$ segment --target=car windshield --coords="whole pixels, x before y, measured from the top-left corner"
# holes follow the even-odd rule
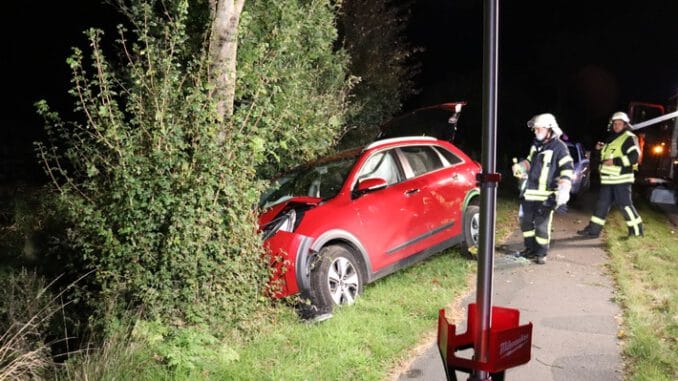
[[[261,195],[260,206],[264,209],[296,196],[305,196],[316,197],[326,200],[335,197],[341,189],[351,168],[355,162],[355,157],[347,158],[344,157],[333,161],[326,161],[310,166],[301,167],[276,179],[268,190]]]

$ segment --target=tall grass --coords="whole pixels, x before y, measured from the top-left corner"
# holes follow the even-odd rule
[[[36,272],[21,268],[18,272],[3,270],[0,276],[3,286],[3,291],[0,295],[0,365],[0,381],[9,380],[35,380],[52,379],[75,380],[156,380],[169,379],[169,370],[150,353],[133,342],[129,329],[123,326],[110,330],[105,338],[93,339],[83,348],[68,348],[67,342],[71,339],[62,324],[65,318],[62,314],[68,303],[62,301],[69,287],[57,293],[53,292],[55,280],[48,284],[44,278]],[[65,352],[52,350],[54,348],[63,348]]]
[[[636,381],[678,380],[678,295],[676,291],[678,287],[678,227],[672,225],[667,219],[665,215],[643,201],[638,207],[645,225],[645,237],[626,239],[626,229],[623,218],[617,212],[612,215],[606,228],[608,249],[611,257],[611,265],[618,287],[617,300],[623,308],[624,346],[624,355],[626,359],[626,379]]]
[[[7,380],[40,379],[54,366],[50,356],[50,351],[48,347],[41,343],[36,343],[30,340],[31,333],[35,328],[33,322],[28,322],[22,326],[18,326],[12,325],[0,338],[0,380]]]
[[[170,370],[150,352],[133,340],[129,326],[122,326],[110,332],[105,338],[92,339],[86,347],[79,350],[75,353],[71,353],[68,360],[63,364],[56,377],[60,380],[86,381],[91,380],[102,381],[111,380],[167,380],[172,379]]]
[[[49,345],[45,340],[52,317],[60,310],[60,306],[55,303],[55,296],[48,291],[49,286],[42,277],[33,272],[22,269],[17,272],[3,272],[0,278],[3,284],[3,291],[0,295],[0,340],[0,380],[42,379],[53,370],[54,366]]]

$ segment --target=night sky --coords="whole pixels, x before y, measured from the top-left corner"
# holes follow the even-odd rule
[[[499,36],[499,103],[498,125],[500,141],[499,150],[528,150],[531,137],[525,123],[534,113],[553,112],[571,140],[579,140],[589,146],[604,135],[607,120],[614,111],[626,110],[630,101],[666,103],[678,90],[678,0],[650,0],[642,2],[555,0],[500,1]],[[470,101],[459,128],[477,129],[481,122],[482,102],[483,0],[446,1],[434,0],[415,0],[409,31],[414,43],[426,49],[422,55],[423,71],[420,77],[421,94],[408,103],[409,108],[450,100],[466,100]],[[466,131],[467,138],[479,140],[480,131]]]
[[[23,134],[32,133],[41,127],[33,105],[38,99],[46,99],[56,109],[67,111],[72,109],[72,102],[67,92],[70,87],[70,71],[66,64],[66,58],[71,55],[73,45],[85,49],[87,45],[83,31],[91,26],[105,29],[111,37],[115,32],[115,25],[123,19],[110,6],[101,4],[99,0],[73,0],[33,2],[18,0],[12,0],[4,3],[0,25],[2,38],[1,71],[4,94],[0,116],[3,130],[13,128]]]
[[[606,121],[612,112],[626,109],[630,100],[665,104],[678,90],[678,0],[650,0],[632,3],[616,1],[513,0],[500,2],[499,136],[501,149],[511,155],[527,150],[532,138],[525,124],[534,113],[553,112],[570,139],[590,144],[604,134]],[[5,4],[2,14],[2,42],[1,69],[4,94],[0,119],[0,140],[30,148],[30,141],[41,132],[41,123],[35,115],[33,103],[45,97],[56,110],[67,111],[72,108],[67,91],[70,77],[65,61],[73,45],[83,47],[86,41],[81,31],[90,26],[102,27],[111,36],[121,19],[111,7],[96,0],[33,2],[13,0]],[[482,98],[483,0],[415,0],[407,33],[413,44],[426,50],[421,54],[422,72],[417,78],[418,94],[405,102],[406,109],[448,101],[465,100],[470,102],[460,121],[461,137],[479,146]]]
[[[0,109],[0,183],[18,181],[44,181],[42,170],[35,164],[32,142],[40,138],[43,130],[42,120],[36,115],[34,103],[41,99],[46,99],[52,108],[67,116],[73,108],[72,98],[66,93],[70,88],[70,71],[66,64],[66,58],[72,53],[71,46],[86,48],[86,39],[82,31],[89,27],[99,27],[114,35],[115,27],[122,19],[111,7],[95,0],[26,1],[19,0],[4,1],[0,16],[0,35],[2,39],[0,59],[0,75],[3,93]]]

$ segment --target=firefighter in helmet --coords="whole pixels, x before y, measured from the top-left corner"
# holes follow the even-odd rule
[[[535,115],[527,124],[534,132],[535,138],[526,159],[516,163],[512,168],[515,177],[522,178],[525,182],[521,196],[520,213],[520,225],[524,240],[525,249],[519,252],[518,256],[534,260],[538,264],[544,264],[549,249],[552,219],[554,210],[564,211],[570,196],[571,180],[573,173],[573,160],[566,145],[560,138],[563,133],[553,115],[549,113]]]
[[[642,220],[632,202],[631,188],[634,181],[634,171],[637,167],[640,151],[637,136],[630,131],[630,120],[625,112],[616,112],[611,116],[608,126],[611,131],[605,142],[597,142],[594,155],[599,156],[600,162],[600,181],[601,185],[597,203],[588,225],[576,233],[586,237],[595,238],[599,236],[610,208],[614,204],[620,209],[626,221],[629,236],[643,236]]]

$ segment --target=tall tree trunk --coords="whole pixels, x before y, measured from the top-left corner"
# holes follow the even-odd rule
[[[218,114],[222,121],[233,115],[235,89],[237,44],[239,20],[245,0],[210,0],[212,15],[212,20],[211,36],[209,48],[210,64],[210,80],[214,88],[212,95],[217,102],[217,108]]]

